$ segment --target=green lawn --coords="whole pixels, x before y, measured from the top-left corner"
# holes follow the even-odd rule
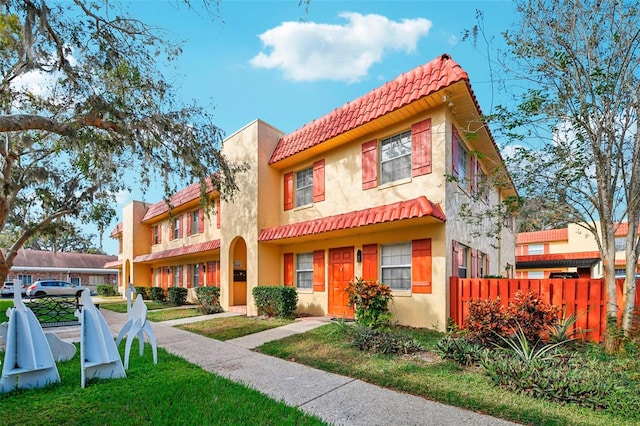
[[[463,368],[452,362],[442,361],[430,350],[418,356],[380,355],[364,352],[354,348],[345,325],[337,323],[324,326],[306,333],[267,343],[257,349],[259,352],[291,360],[327,371],[356,378],[385,387],[502,418],[526,424],[545,425],[637,425],[637,413],[632,404],[625,406],[621,404],[620,410],[627,410],[626,414],[617,415],[610,412],[597,411],[572,405],[564,405],[548,402],[517,394],[495,387],[487,376],[472,368]],[[406,329],[428,349],[433,349],[443,334],[427,330]],[[631,356],[628,360],[629,368],[638,369],[638,363]]]
[[[0,323],[6,322],[8,321],[8,317],[6,316],[6,312],[8,308],[13,306],[13,299],[6,299],[4,300],[0,300]]]
[[[0,423],[4,425],[171,425],[244,425],[259,414],[260,425],[322,425],[322,421],[246,387],[212,374],[158,348],[158,365],[153,364],[150,345],[146,345],[144,357],[132,355],[126,378],[111,380],[91,380],[85,389],[80,388],[80,373],[79,352],[71,361],[57,364],[62,382],[40,389],[20,390],[0,395]]]
[[[227,340],[240,337],[289,324],[293,322],[293,320],[278,318],[254,318],[243,316],[235,316],[229,317],[219,318],[188,324],[177,326],[179,328],[219,340]]]
[[[109,310],[120,313],[127,313],[127,307],[126,302],[122,301],[117,302],[109,302],[100,304],[100,308],[108,309]],[[175,306],[166,303],[149,301],[145,301],[148,311],[160,309],[174,308]]]
[[[156,322],[197,316],[204,315],[196,308],[175,308],[177,309],[156,310],[152,311],[148,311],[147,315],[147,319]]]

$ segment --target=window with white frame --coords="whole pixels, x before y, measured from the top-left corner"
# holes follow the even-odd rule
[[[182,276],[181,278],[182,272],[182,268],[179,264],[178,266],[173,266],[172,270],[173,274],[173,287],[177,287],[181,286]]]
[[[80,277],[70,277],[69,280],[69,282],[73,285],[77,286],[81,285],[81,281]]]
[[[467,184],[467,179],[469,171],[469,154],[464,144],[460,138],[458,138],[457,143],[457,158],[454,159],[455,162],[454,175],[458,180],[462,184]]]
[[[528,271],[527,276],[530,279],[543,279],[545,278],[545,274],[544,271]]]
[[[310,204],[313,202],[313,168],[311,167],[300,171],[296,173],[296,177],[295,181],[296,183],[295,192],[296,206],[302,206]]]
[[[19,274],[18,277],[18,278],[22,283],[23,284],[28,284],[28,285],[32,284],[32,276],[30,275],[23,275]]]
[[[173,219],[173,239],[177,239],[180,237],[180,233],[181,217],[178,217]]]
[[[192,278],[191,282],[193,287],[199,287],[200,285],[201,268],[201,264],[194,264],[192,267]]]
[[[313,253],[301,253],[296,255],[296,282],[297,288],[304,289],[311,289],[313,281]]]
[[[542,244],[532,244],[528,245],[528,254],[533,255],[545,254],[544,253],[544,245]]]
[[[458,244],[458,254],[457,252],[458,257],[457,261],[458,269],[458,278],[466,278],[469,276],[468,273],[469,256],[470,248],[462,244]]]
[[[155,245],[160,243],[160,225],[155,225],[153,228],[153,244]]]
[[[195,234],[199,233],[200,221],[200,214],[199,210],[194,211],[190,212],[191,230],[190,230],[192,235]]]
[[[381,140],[381,157],[380,164],[381,172],[380,183],[383,184],[411,177],[411,162],[412,144],[411,131],[407,131],[400,134]]]
[[[411,243],[402,243],[398,244],[381,245],[381,271],[382,283],[386,284],[393,290],[411,290]]]
[[[615,237],[614,242],[615,250],[616,252],[625,251],[626,249],[626,237]]]

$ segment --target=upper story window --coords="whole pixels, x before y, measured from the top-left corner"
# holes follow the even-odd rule
[[[405,243],[384,245],[381,246],[381,272],[382,282],[387,285],[393,290],[411,290],[411,275],[412,247],[410,242]]]
[[[200,232],[200,212],[201,211],[197,210],[189,213],[190,225],[190,235],[196,234]]]
[[[313,163],[312,167],[301,170],[295,173],[291,172],[287,173],[283,176],[284,180],[284,192],[283,197],[284,201],[283,205],[284,211],[294,209],[294,200],[296,207],[303,206],[318,202],[324,201],[325,197],[325,180],[324,175],[325,161],[323,159]],[[294,198],[294,191],[295,193],[295,201]]]
[[[452,158],[453,166],[453,176],[462,184],[466,184],[469,172],[469,154],[456,128],[453,127],[452,137],[453,149],[453,154]]]
[[[529,245],[528,246],[528,254],[533,255],[544,254],[544,245],[542,244],[531,244]]]
[[[160,244],[161,240],[161,229],[160,225],[156,225],[152,227],[152,243],[153,245]]]
[[[181,229],[181,224],[182,218],[181,216],[173,219],[172,226],[172,235],[173,239],[177,239],[182,237]]]
[[[295,185],[295,203],[296,207],[311,204],[313,201],[313,168],[309,167],[296,173]]]
[[[381,172],[380,183],[383,184],[400,180],[411,177],[411,161],[412,145],[411,132],[407,131],[397,135],[382,140],[380,144],[381,154],[380,168]]]
[[[376,187],[379,185],[428,174],[432,172],[431,119],[427,119],[413,124],[410,130],[380,141],[374,140],[362,144],[362,189],[365,190]]]
[[[313,252],[307,253],[301,253],[296,255],[296,284],[297,288],[304,289],[311,289],[313,282]]]
[[[614,241],[615,251],[618,252],[622,251],[626,251],[626,237],[615,237]]]

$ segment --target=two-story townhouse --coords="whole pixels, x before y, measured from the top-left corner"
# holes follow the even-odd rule
[[[154,226],[198,204],[197,195],[182,204],[173,202],[171,216],[164,202],[151,206],[138,202],[125,209],[119,238],[123,241],[123,276],[139,285],[180,284],[167,277],[170,265],[194,264],[191,259],[205,265],[209,274],[209,262],[218,262],[215,283],[220,285],[222,307],[245,306],[248,315],[256,314],[251,292],[256,285],[289,285],[297,287],[299,298],[298,311],[314,315],[353,316],[343,289],[355,277],[382,281],[393,289],[392,311],[398,324],[425,327],[436,325],[444,329],[448,314],[449,276],[474,277],[503,273],[505,265],[514,265],[515,235],[506,227],[498,241],[474,234],[469,223],[458,218],[458,211],[491,171],[504,165],[487,127],[481,123],[481,113],[465,71],[447,55],[442,55],[287,135],[258,119],[224,140],[223,151],[230,160],[248,163],[249,171],[236,177],[240,190],[233,200],[220,202],[216,217],[204,219],[204,233],[192,242],[179,238],[178,224],[171,228],[177,237],[174,246],[166,242],[164,233],[160,242],[133,249],[136,243],[125,235],[154,234]],[[492,188],[481,204],[491,206],[516,193],[512,184]],[[192,249],[208,242],[212,245],[194,255]]]
[[[565,228],[518,233],[516,240],[516,278],[540,279],[549,278],[550,274],[564,272],[577,273],[580,278],[603,278],[603,269],[600,254],[596,240],[593,234],[579,224],[573,222]],[[621,223],[615,233],[615,273],[617,277],[624,277],[626,264],[626,239],[628,232],[628,223]],[[595,223],[598,230],[600,223]]]

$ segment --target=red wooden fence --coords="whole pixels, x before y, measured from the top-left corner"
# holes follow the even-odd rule
[[[580,317],[575,327],[587,331],[586,338],[592,341],[601,342],[606,328],[606,288],[602,279],[462,279],[455,277],[450,278],[450,316],[458,326],[464,327],[464,322],[468,314],[468,301],[473,300],[501,297],[503,306],[507,306],[518,290],[526,291],[530,290],[539,294],[544,301],[566,310],[567,315],[575,312]],[[622,290],[623,280],[617,280],[617,300],[619,308],[622,309]],[[640,306],[640,293],[636,290],[635,305]]]

